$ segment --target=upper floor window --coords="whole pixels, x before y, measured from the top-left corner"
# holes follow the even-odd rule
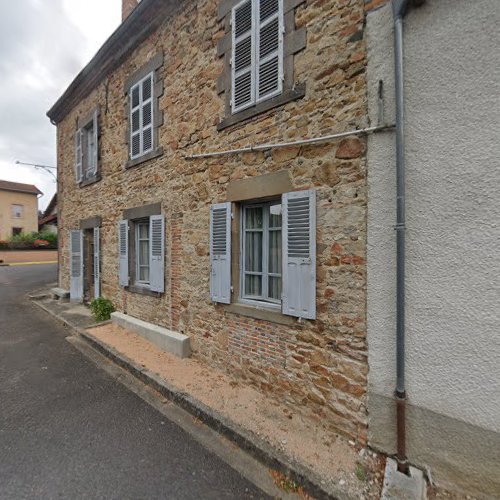
[[[160,108],[159,101],[164,91],[163,52],[158,52],[142,66],[129,75],[124,84],[124,92],[127,97],[127,108],[126,112],[128,128],[126,134],[128,145],[128,158],[124,168],[131,168],[162,155],[163,151],[159,143],[159,129],[163,124],[163,112]]]
[[[75,174],[77,182],[81,185],[99,180],[98,175],[99,145],[99,140],[98,119],[99,113],[96,108],[86,117],[80,121],[84,124],[76,131],[75,138]]]
[[[233,8],[231,21],[232,31],[232,58],[231,62],[232,84],[232,95],[231,104],[233,114],[262,101],[281,94],[283,86],[283,37],[284,31],[283,8],[283,0],[244,0]]]
[[[20,204],[13,204],[12,207],[12,217],[15,218],[22,218],[24,213],[24,206]]]
[[[225,116],[217,126],[220,130],[296,99],[305,97],[305,85],[296,81],[294,71],[294,56],[306,47],[306,27],[295,28],[295,9],[306,0],[287,2],[283,0],[220,0],[218,11],[218,20],[224,20],[225,34],[217,42],[217,52],[220,57],[224,57],[224,69],[217,82],[217,93],[224,94],[225,108]]]
[[[142,79],[130,89],[129,100],[130,98],[130,158],[135,159],[146,154],[153,150],[153,73],[149,73],[146,77]]]

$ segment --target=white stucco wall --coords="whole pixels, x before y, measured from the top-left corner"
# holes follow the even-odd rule
[[[409,404],[500,434],[500,3],[496,0],[428,0],[422,8],[410,10],[405,20],[406,153],[407,237],[407,326],[406,373]],[[394,133],[372,135],[368,149],[369,201],[368,218],[368,296],[369,396],[392,397],[395,383],[395,183]],[[384,80],[387,121],[394,121],[393,41],[391,8],[386,6],[368,15],[367,26],[369,54],[369,97],[371,122],[376,123],[378,80]]]

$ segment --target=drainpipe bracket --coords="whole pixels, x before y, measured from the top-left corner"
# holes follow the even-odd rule
[[[399,223],[393,226],[394,230],[399,231],[405,231],[406,229],[406,224],[404,223]]]

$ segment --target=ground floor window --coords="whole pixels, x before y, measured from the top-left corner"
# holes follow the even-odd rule
[[[136,282],[140,284],[148,285],[150,281],[150,224],[149,219],[145,221],[139,221],[135,223],[135,244],[136,278]]]
[[[245,299],[277,304],[281,304],[282,272],[282,210],[281,199],[262,203],[247,203],[242,206],[242,244],[241,267],[242,271],[241,296]]]
[[[12,236],[15,236],[21,234],[23,229],[18,227],[13,227],[12,230]]]

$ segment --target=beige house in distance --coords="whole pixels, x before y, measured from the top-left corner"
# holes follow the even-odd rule
[[[42,194],[40,190],[33,185],[0,180],[0,240],[6,240],[17,234],[24,233],[29,233],[38,230],[38,195]]]

